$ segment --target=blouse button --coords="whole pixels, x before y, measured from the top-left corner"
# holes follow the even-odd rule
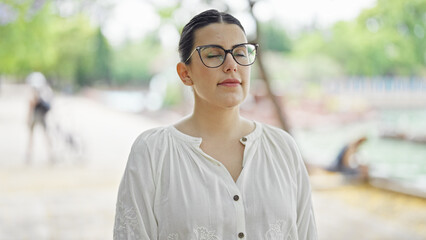
[[[239,200],[239,196],[237,195],[236,195],[233,197],[234,201],[238,201]]]
[[[242,137],[241,141],[242,140],[244,142],[248,141],[247,140],[247,138],[246,137]]]
[[[243,232],[240,232],[238,235],[239,238],[244,238],[244,236],[245,236]]]

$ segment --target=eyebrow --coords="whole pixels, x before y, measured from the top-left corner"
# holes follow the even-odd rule
[[[239,45],[246,44],[248,43],[240,43],[235,45],[234,45],[230,48],[233,48]]]
[[[207,45],[202,45],[199,47],[208,46],[215,46],[220,47],[224,49],[226,48],[222,46],[217,44],[205,44]],[[248,44],[248,42],[244,42],[246,43],[239,43],[232,46],[231,46],[230,50],[231,49],[237,46],[244,44]]]

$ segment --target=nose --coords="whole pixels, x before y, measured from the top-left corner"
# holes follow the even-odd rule
[[[226,57],[224,62],[223,65],[223,70],[225,73],[228,72],[236,72],[237,70],[237,66],[238,64],[234,59],[231,53],[229,51],[227,54],[226,52]],[[228,54],[229,52],[229,56]]]

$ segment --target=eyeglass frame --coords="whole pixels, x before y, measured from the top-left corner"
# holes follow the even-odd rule
[[[189,62],[187,61],[191,58],[195,51],[197,51],[201,61],[203,64],[205,66],[209,68],[217,68],[221,66],[225,61],[228,53],[231,54],[232,57],[236,63],[242,66],[249,66],[253,64],[255,62],[257,54],[257,50],[259,46],[259,44],[255,43],[242,43],[240,44],[235,45],[230,49],[226,49],[219,45],[212,44],[206,45],[197,46],[192,52],[188,58],[186,59],[184,63]],[[217,66],[213,67],[207,66],[204,62],[201,56],[200,50],[203,48],[207,48],[205,47],[217,47],[223,50],[224,50],[225,53],[224,58],[221,64]],[[246,44],[253,45],[255,48],[256,54],[253,62],[245,65],[238,62],[232,52],[238,47],[244,45],[248,45]]]

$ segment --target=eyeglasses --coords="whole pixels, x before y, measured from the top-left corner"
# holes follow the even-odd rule
[[[230,53],[235,61],[240,65],[245,66],[249,66],[255,62],[257,52],[258,44],[245,43],[239,44],[234,46],[230,49],[227,50],[222,47],[218,45],[205,45],[196,47],[187,59],[185,63],[190,59],[195,51],[197,51],[202,62],[206,67],[211,68],[216,68],[222,65],[226,59],[227,53]]]

